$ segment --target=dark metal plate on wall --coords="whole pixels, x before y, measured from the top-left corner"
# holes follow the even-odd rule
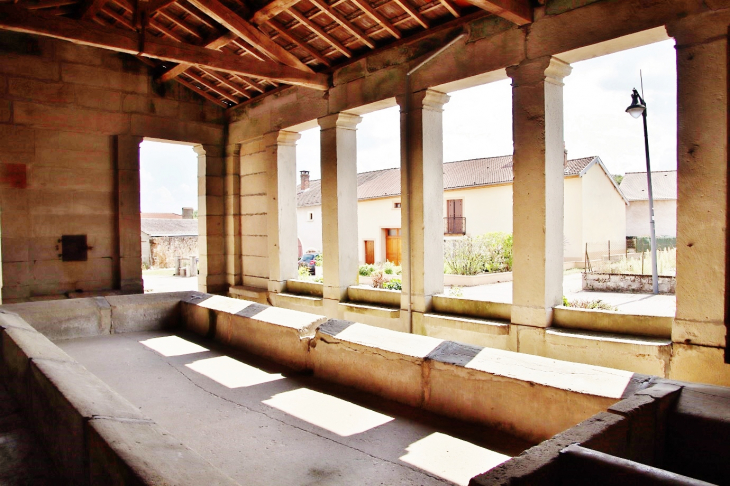
[[[61,239],[62,247],[62,261],[87,261],[88,257],[87,235],[63,235]]]

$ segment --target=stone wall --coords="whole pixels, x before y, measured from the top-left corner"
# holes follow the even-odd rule
[[[177,236],[175,237],[158,237],[150,238],[150,258],[151,266],[155,268],[171,268],[175,267],[177,257],[187,258],[198,255],[198,236]]]
[[[653,289],[652,275],[633,275],[617,274],[595,273],[582,273],[582,289],[586,290],[608,292],[626,292],[651,293]],[[676,277],[668,276],[658,276],[658,287],[659,293],[670,294],[674,294],[676,285]]]
[[[0,207],[2,211],[3,302],[10,302],[78,290],[93,291],[121,289],[127,292],[142,291],[140,256],[138,144],[145,136],[204,145],[207,155],[201,175],[222,175],[222,152],[224,144],[224,111],[177,84],[155,84],[147,67],[134,57],[55,40],[0,31]],[[88,261],[63,263],[59,257],[61,235],[87,234],[89,248]],[[222,226],[222,206],[218,217],[213,210],[206,214],[220,221],[207,224],[212,228]],[[215,192],[208,190],[203,195],[217,197]],[[223,269],[214,268],[211,273],[222,273]]]

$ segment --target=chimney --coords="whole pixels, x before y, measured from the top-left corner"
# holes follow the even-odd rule
[[[301,179],[300,190],[306,190],[310,187],[309,180],[309,171],[303,170],[300,173]]]
[[[194,217],[194,212],[193,208],[189,207],[183,207],[182,210],[182,219],[193,219]]]
[[[568,158],[568,152],[564,142],[564,166],[567,166]]]

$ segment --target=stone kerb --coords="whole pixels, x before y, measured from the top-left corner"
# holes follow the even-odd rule
[[[183,325],[194,332],[285,364],[299,370],[311,370],[318,377],[441,414],[491,425],[530,440],[541,441],[597,413],[604,411],[634,389],[641,378],[630,372],[475,346],[465,345],[431,337],[399,332],[349,321],[327,319],[323,316],[265,306],[242,300],[197,293],[183,301]]]
[[[69,484],[88,485],[129,484],[200,484],[204,477],[206,484],[231,485],[236,484],[145,416],[133,405],[114,391],[16,314],[0,309],[0,335],[2,354],[0,375],[23,409],[58,470],[65,476]]]

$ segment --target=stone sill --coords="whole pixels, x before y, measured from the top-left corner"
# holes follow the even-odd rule
[[[624,314],[614,312],[591,309],[581,309],[558,306],[553,309],[553,325],[561,328],[614,333],[626,335],[640,336],[671,339],[672,326],[674,321],[674,317]]]
[[[440,314],[445,314],[469,317],[489,320],[493,319],[497,320],[510,321],[512,304],[508,303],[491,302],[475,300],[457,297],[452,297],[443,294],[433,296],[432,302],[434,312]]]

